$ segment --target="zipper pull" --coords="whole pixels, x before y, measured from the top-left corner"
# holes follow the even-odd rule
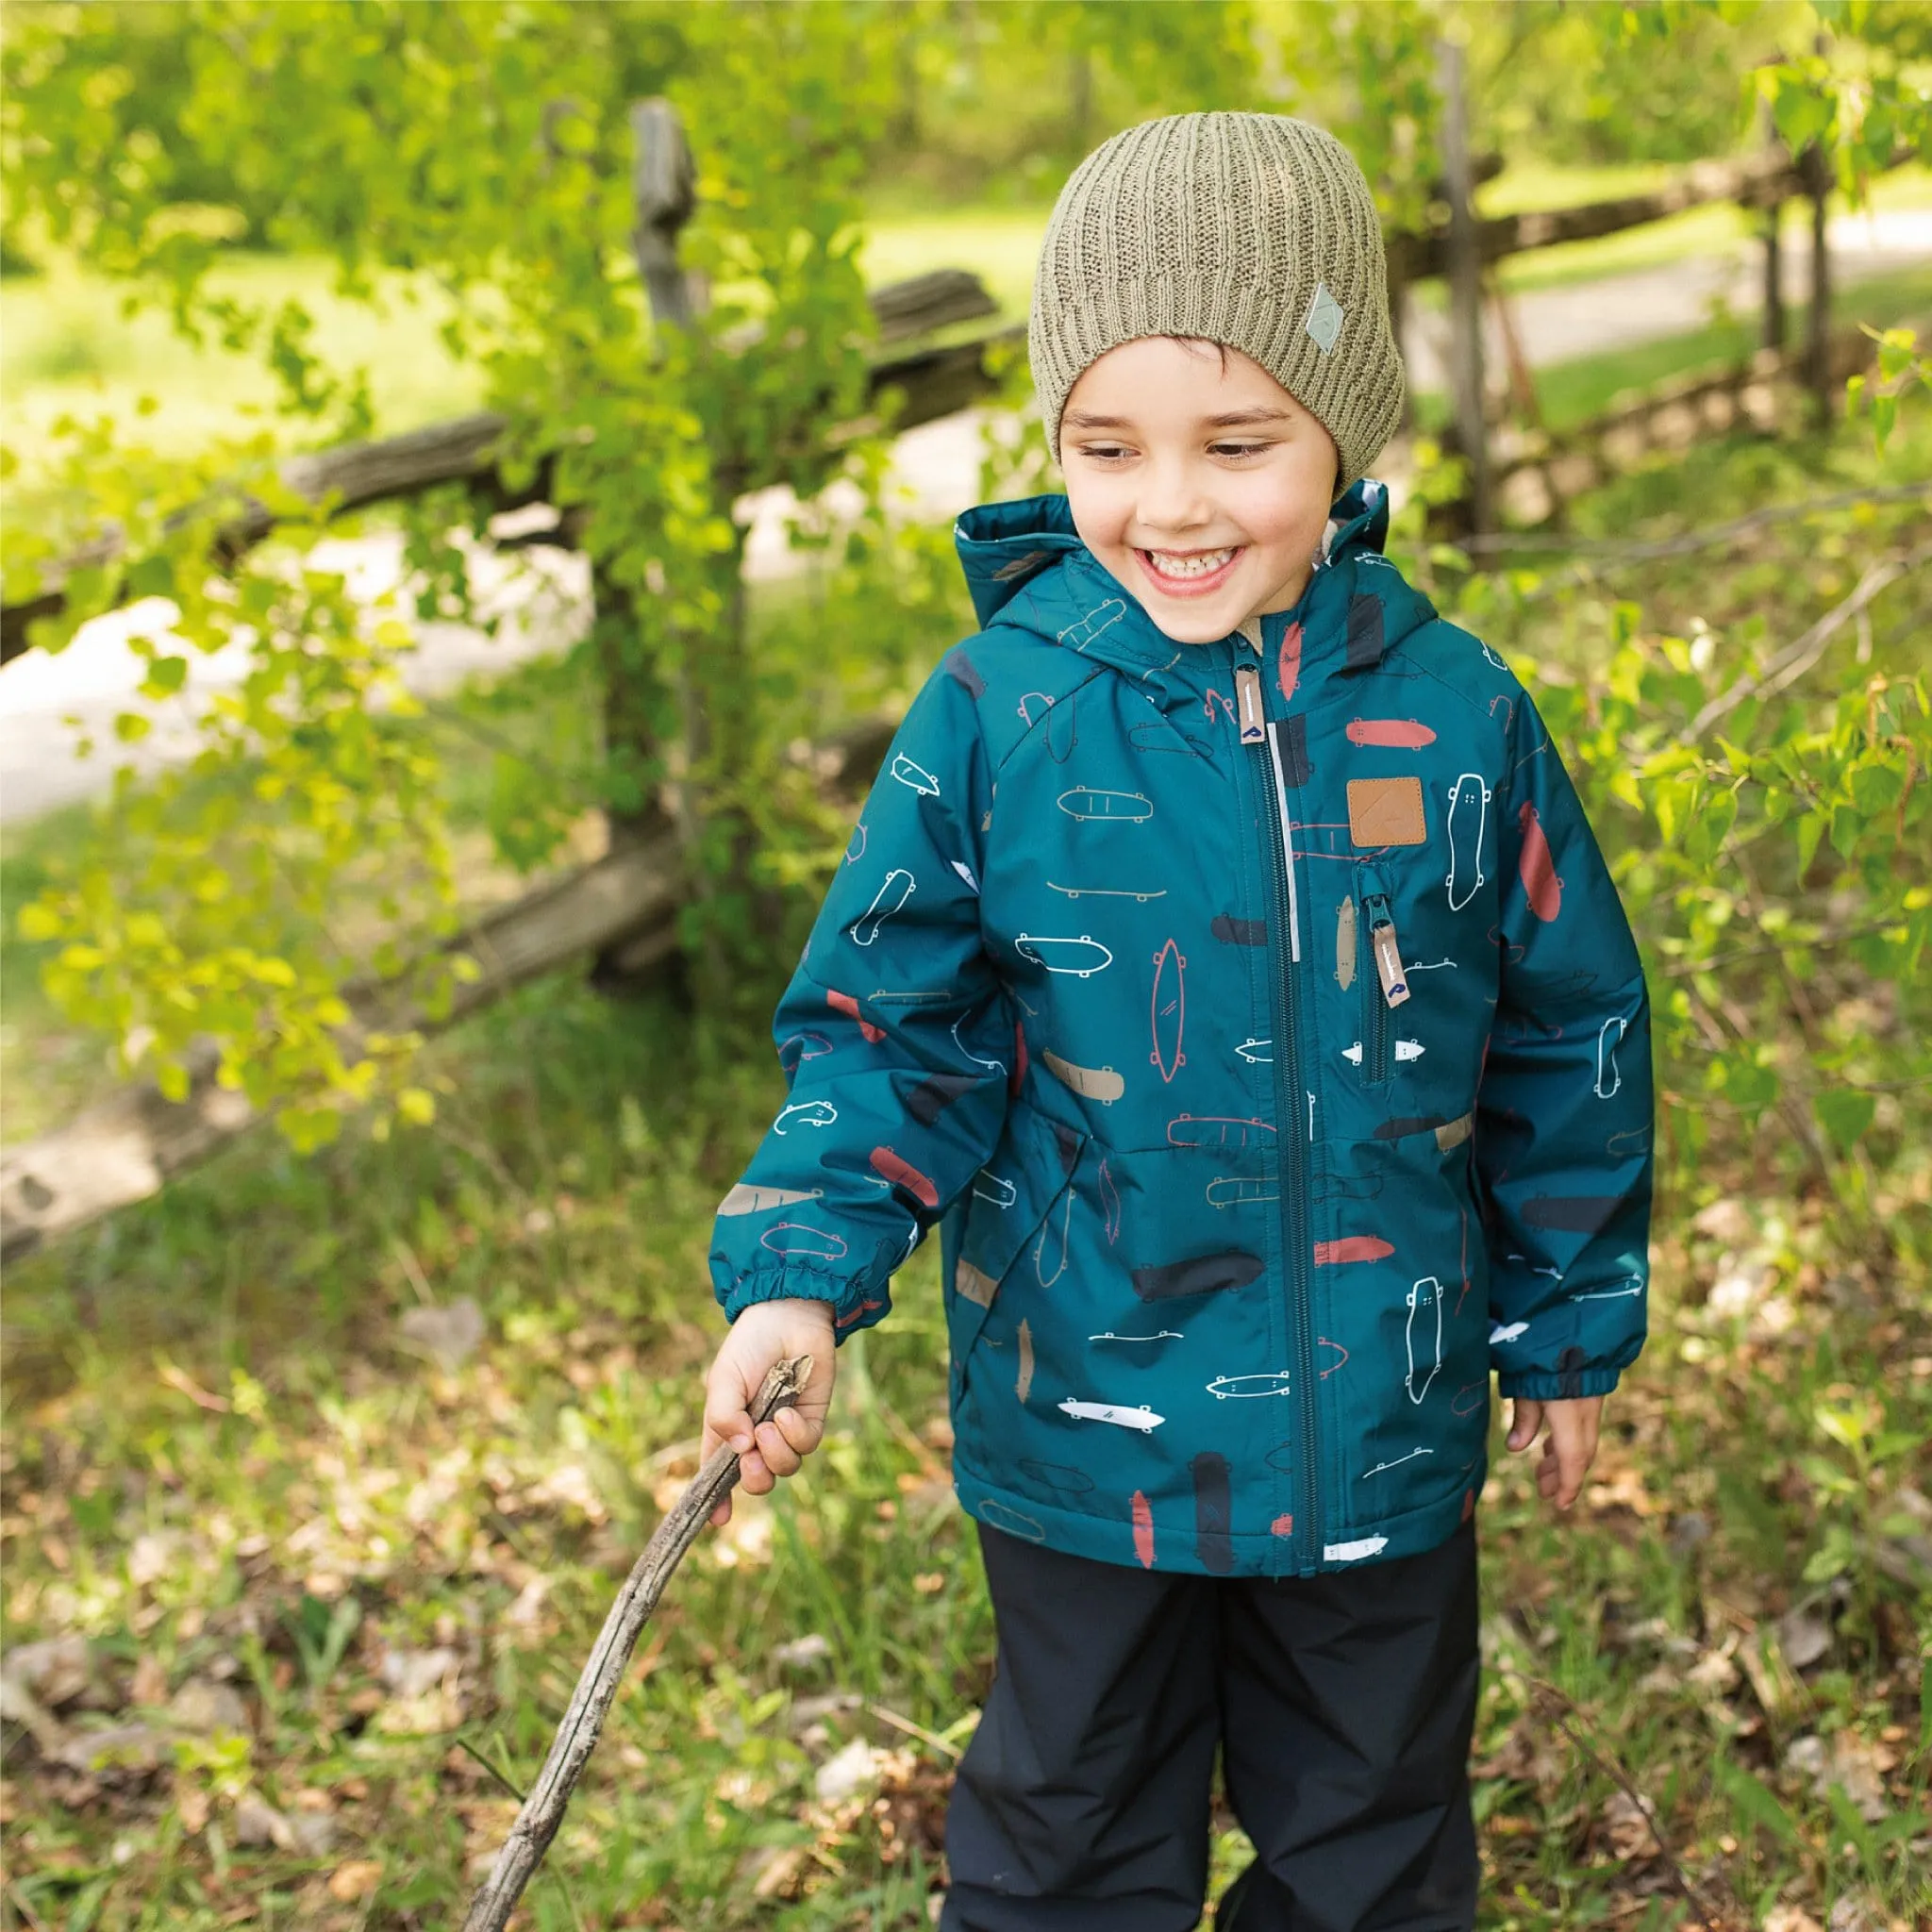
[[[1383,893],[1369,895],[1364,904],[1370,925],[1371,944],[1386,1004],[1391,1008],[1407,1001],[1410,995],[1389,900]]]
[[[1259,672],[1254,667],[1242,665],[1235,669],[1240,726],[1240,741],[1243,744],[1260,743],[1266,741],[1266,723],[1262,701]]]

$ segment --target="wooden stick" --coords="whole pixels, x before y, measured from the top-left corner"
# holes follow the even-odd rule
[[[465,1918],[462,1932],[501,1932],[562,1822],[568,1801],[596,1742],[638,1639],[669,1577],[714,1509],[739,1480],[739,1453],[724,1442],[709,1457],[672,1510],[661,1521],[613,1603],[539,1775]],[[774,1363],[749,1407],[755,1423],[767,1420],[780,1407],[794,1406],[809,1376],[813,1357],[808,1354]]]

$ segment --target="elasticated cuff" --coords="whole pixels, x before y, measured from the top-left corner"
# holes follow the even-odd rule
[[[1620,1372],[1612,1369],[1591,1369],[1566,1374],[1544,1373],[1500,1374],[1497,1386],[1501,1396],[1511,1399],[1519,1397],[1541,1402],[1606,1395],[1617,1387]]]

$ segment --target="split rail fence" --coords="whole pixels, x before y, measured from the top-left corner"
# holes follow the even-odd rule
[[[1796,367],[1822,408],[1837,372],[1829,333],[1823,175],[1773,147],[1740,160],[1695,164],[1660,190],[1560,209],[1477,219],[1471,199],[1478,173],[1452,110],[1442,200],[1424,228],[1387,235],[1396,315],[1416,282],[1441,276],[1456,290],[1455,375],[1458,433],[1479,484],[1460,508],[1462,525],[1482,542],[1494,503],[1477,318],[1484,274],[1512,255],[1626,232],[1698,207],[1731,202],[1765,216],[1766,350],[1779,373]],[[0,1152],[0,1259],[11,1258],[152,1193],[229,1141],[256,1118],[242,1096],[216,1086],[212,1048],[195,1056],[188,1098],[173,1103],[149,1081],[128,1085],[42,1139]],[[475,958],[483,974],[439,1021],[414,1016],[426,1030],[475,1010],[529,978],[591,956],[632,973],[674,953],[676,913],[690,890],[678,830],[613,841],[609,854],[492,913],[448,943]],[[880,289],[871,297],[886,353],[873,366],[869,394],[882,405],[889,389],[904,395],[891,427],[900,431],[975,407],[997,394],[1025,325],[1008,325],[957,342],[918,345],[944,326],[996,316],[997,307],[974,275],[948,269]],[[278,467],[281,484],[337,515],[461,483],[483,518],[546,500],[547,468],[513,488],[496,465],[505,419],[485,411],[405,435],[290,458]],[[1597,432],[1507,458],[1501,476],[1539,467],[1552,503],[1591,479],[1662,412],[1690,412],[1712,429],[1758,419],[1755,384],[1774,372],[1765,369],[1696,380],[1593,426]],[[660,103],[639,104],[639,258],[660,326],[688,325],[690,289],[676,264],[676,231],[690,211],[685,157],[665,147],[668,116]],[[1775,219],[1781,203],[1799,195],[1812,201],[1812,306],[1807,343],[1794,360],[1784,354]],[[0,664],[30,648],[32,623],[61,611],[68,571],[114,568],[123,547],[109,530],[52,572],[35,595],[0,608]],[[849,796],[872,780],[891,734],[891,718],[863,718],[804,758],[828,791]],[[275,518],[242,490],[243,509],[217,534],[211,567],[224,567],[273,533]],[[398,1024],[374,982],[349,989],[350,1028]],[[525,540],[574,548],[578,534],[565,519]],[[881,426],[876,413],[834,430],[829,446]],[[1447,72],[1447,99],[1460,101],[1460,75]]]

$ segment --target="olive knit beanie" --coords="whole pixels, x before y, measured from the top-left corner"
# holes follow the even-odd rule
[[[1328,132],[1296,118],[1251,111],[1209,111],[1155,119],[1116,134],[1083,159],[1063,186],[1046,229],[1035,280],[1029,326],[1029,356],[1043,425],[1057,462],[1061,411],[1081,371],[1120,342],[1156,334],[1211,340],[1244,351],[1324,425],[1341,453],[1340,495],[1365,473],[1397,427],[1404,391],[1404,368],[1390,317],[1384,242],[1371,190],[1354,156]]]

